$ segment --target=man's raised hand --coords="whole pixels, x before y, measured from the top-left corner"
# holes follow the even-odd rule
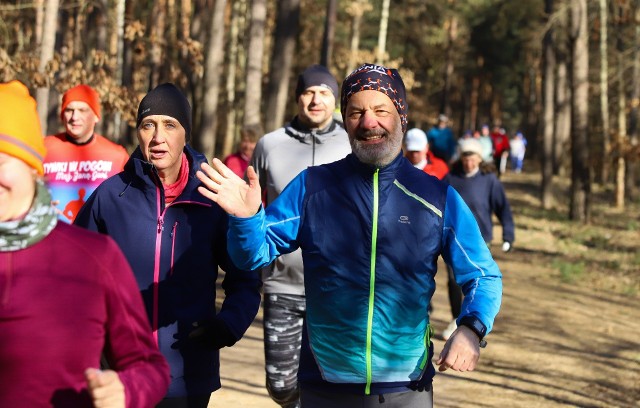
[[[258,177],[253,167],[249,166],[247,172],[248,184],[243,179],[239,177],[218,159],[214,158],[211,166],[206,163],[201,164],[201,170],[197,171],[196,176],[204,185],[198,187],[198,191],[204,196],[217,203],[224,210],[231,215],[242,218],[253,216],[259,210],[261,203],[261,189],[258,181]]]

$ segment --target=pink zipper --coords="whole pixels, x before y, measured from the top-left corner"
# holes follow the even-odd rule
[[[169,206],[179,203],[174,202],[166,206],[162,212],[161,199],[162,195],[159,187],[156,186],[157,192],[157,226],[155,252],[153,283],[153,308],[152,323],[153,337],[157,346],[159,343],[158,337],[159,321],[159,290],[160,268],[161,254],[162,234],[164,227],[164,214]],[[172,274],[174,269],[174,257],[175,251],[176,233],[178,222],[176,221],[173,226],[172,233],[171,256],[170,274]],[[198,202],[186,201],[181,201],[180,204],[195,204],[210,207],[211,205]]]

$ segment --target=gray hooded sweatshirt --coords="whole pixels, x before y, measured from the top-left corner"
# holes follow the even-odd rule
[[[295,117],[292,121],[285,126],[263,136],[256,145],[251,162],[259,177],[259,182],[263,192],[266,191],[266,201],[267,205],[276,199],[289,182],[303,170],[310,166],[324,164],[339,160],[351,153],[351,148],[346,131],[338,122],[334,121],[325,129],[305,129]],[[304,284],[303,263],[300,248],[292,253],[283,255],[278,258],[268,267],[263,270],[264,293],[276,293],[281,294],[304,295]]]

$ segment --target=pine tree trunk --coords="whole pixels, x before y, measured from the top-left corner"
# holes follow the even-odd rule
[[[636,9],[634,22],[635,26],[633,62],[632,96],[631,105],[630,120],[629,141],[631,146],[637,149],[639,142],[640,125],[639,121],[640,89],[640,9]],[[637,158],[634,160],[629,160],[626,175],[626,194],[630,200],[636,201],[639,195],[637,181],[639,163]]]
[[[378,40],[378,44],[376,58],[376,63],[380,65],[384,65],[386,58],[386,44],[389,14],[390,0],[383,0],[382,4],[382,8]]]
[[[194,102],[192,107],[193,123],[193,127],[197,132],[196,136],[200,137],[202,126],[205,85],[206,67],[206,60],[209,56],[206,47],[210,46],[209,37],[213,27],[211,27],[214,12],[211,11],[211,6],[207,0],[192,0],[193,11],[189,21],[189,36],[195,41],[202,44],[205,61],[201,72],[194,70],[189,77],[189,82],[192,100]],[[193,145],[199,148],[199,140]],[[236,0],[239,1],[244,3],[244,0]]]
[[[444,84],[441,101],[440,112],[448,116],[451,116],[450,98],[451,88],[451,84],[453,80],[454,62],[454,44],[457,37],[457,26],[458,24],[456,16],[451,16],[447,21],[446,25],[447,39],[447,44],[445,54],[445,61]]]
[[[54,52],[58,18],[59,0],[47,0],[44,18],[43,32],[42,36],[43,40],[40,50],[40,60],[38,70],[41,75],[47,77],[46,68],[48,63],[53,58]],[[49,102],[50,86],[48,78],[45,85],[36,90],[36,97],[38,114],[42,129],[43,135],[47,134],[49,106]]]
[[[265,127],[266,132],[270,132],[281,126],[285,120],[285,113],[288,96],[288,90],[290,79],[297,34],[299,25],[300,9],[300,0],[280,0],[278,5],[272,57],[270,63],[270,72],[269,81],[265,98],[266,104]]]
[[[618,103],[618,127],[616,144],[617,148],[616,161],[615,192],[615,205],[617,209],[622,210],[625,206],[625,176],[626,168],[625,147],[627,143],[627,125],[626,108],[627,102],[625,90],[624,75],[624,63],[625,59],[622,54],[624,49],[621,46],[622,39],[618,37],[619,50],[618,48],[617,63]],[[620,29],[618,36],[621,36]]]
[[[246,87],[243,126],[261,125],[260,115],[262,95],[262,68],[264,44],[264,37],[266,14],[266,0],[251,0],[251,20],[249,28],[249,42],[247,56],[246,79]]]
[[[569,170],[570,164],[566,159],[569,155],[570,150],[571,128],[571,89],[568,78],[568,41],[567,34],[569,30],[568,21],[568,15],[566,1],[559,9],[558,28],[556,32],[556,92],[555,106],[556,112],[556,119],[554,133],[553,158],[553,170],[554,174],[563,176],[567,174]]]
[[[219,92],[220,92],[221,70],[223,59],[223,44],[225,27],[224,24],[224,16],[227,0],[216,0],[212,20],[210,24],[211,29],[204,76],[203,105],[201,116],[201,129],[194,139],[195,146],[209,159],[215,155],[217,120]]]
[[[232,6],[232,13],[229,31],[228,49],[226,54],[228,71],[226,81],[226,96],[227,107],[226,128],[222,152],[219,156],[223,158],[231,153],[235,143],[237,110],[235,106],[235,92],[237,59],[238,59],[239,26],[240,2],[234,2]]]
[[[337,0],[327,0],[327,10],[325,22],[323,39],[320,60],[320,64],[328,68],[330,68],[332,64],[331,58],[332,56],[336,21],[337,7]]]
[[[478,122],[478,108],[479,96],[480,78],[478,73],[474,73],[471,82],[471,88],[469,100],[469,129],[479,129],[480,125]]]
[[[154,4],[149,25],[151,33],[150,37],[151,43],[150,57],[151,61],[150,71],[149,86],[150,90],[154,88],[159,84],[163,62],[163,47],[165,35],[166,23],[166,12],[167,0],[157,0]]]
[[[571,188],[570,219],[588,223],[590,219],[591,172],[589,164],[588,135],[588,109],[589,95],[588,70],[589,66],[588,55],[587,0],[572,0],[571,4],[572,50],[572,162]]]
[[[607,44],[608,36],[608,19],[607,0],[599,0],[600,22],[600,41],[599,45],[600,55],[600,110],[602,125],[602,143],[603,153],[602,170],[600,176],[600,182],[604,184],[608,182],[610,170],[610,161],[611,149],[609,111],[608,88],[608,48]]]
[[[44,0],[35,0],[36,20],[35,29],[36,43],[39,48],[41,45],[43,32],[44,16]]]
[[[348,5],[346,9],[347,13],[352,17],[352,24],[350,42],[349,62],[346,71],[345,76],[349,74],[356,69],[356,64],[358,63],[359,45],[361,34],[360,28],[362,22],[362,18],[365,12],[370,11],[372,7],[368,0],[355,0]]]
[[[627,103],[627,99],[625,94],[624,79],[622,72],[623,62],[620,54],[618,58],[618,136],[616,142],[617,149],[616,160],[616,177],[615,190],[616,208],[620,210],[624,209],[625,179],[626,163],[624,151],[624,147],[627,141],[627,117],[624,110]]]
[[[542,167],[541,198],[541,204],[544,209],[550,209],[554,204],[554,200],[552,191],[553,173],[553,153],[554,119],[554,105],[555,99],[554,95],[555,69],[555,53],[553,41],[553,32],[550,28],[545,35],[543,42],[544,68],[543,123],[543,151],[541,159]],[[545,11],[549,17],[553,11],[553,0],[545,0]]]

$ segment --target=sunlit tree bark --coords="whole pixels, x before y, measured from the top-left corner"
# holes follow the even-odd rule
[[[158,0],[153,3],[154,4],[151,15],[151,21],[149,22],[149,26],[151,46],[150,54],[151,66],[149,82],[149,88],[152,89],[159,85],[164,56],[163,45],[165,36],[166,22],[166,14],[167,0]]]
[[[389,15],[390,0],[383,0],[382,4],[380,26],[378,38],[378,42],[376,59],[376,63],[381,65],[385,63],[386,57],[386,48],[387,34]]]
[[[610,164],[609,158],[611,153],[609,109],[608,86],[608,47],[607,43],[608,39],[608,19],[607,0],[599,0],[600,32],[599,50],[600,52],[600,81],[599,85],[600,89],[600,112],[602,124],[602,139],[603,155],[602,170],[600,174],[600,182],[605,183],[609,180]]]
[[[566,159],[570,153],[571,127],[571,86],[569,78],[568,64],[569,56],[569,41],[568,34],[570,30],[569,26],[568,1],[561,2],[558,10],[557,29],[554,34],[555,38],[556,59],[555,114],[555,120],[553,154],[553,163],[554,175],[558,175],[565,176],[569,171],[570,162]]]
[[[262,71],[264,40],[264,36],[266,13],[266,0],[251,0],[251,20],[249,30],[249,42],[247,54],[246,81],[246,87],[243,124],[246,126],[251,125],[261,125],[260,117],[262,94]]]
[[[588,113],[589,91],[588,72],[589,66],[588,53],[587,0],[571,0],[572,61],[572,124],[571,128],[572,152],[571,197],[570,204],[570,219],[588,223],[590,219],[591,170],[589,163],[588,136]]]
[[[217,121],[219,92],[222,72],[221,68],[223,60],[224,20],[224,15],[226,4],[226,0],[216,0],[210,27],[211,27],[209,43],[205,66],[203,100],[203,107],[201,115],[201,129],[195,141],[195,145],[209,158],[213,157],[215,153]]]
[[[352,72],[356,68],[356,64],[358,64],[358,57],[360,37],[360,30],[363,14],[372,9],[372,7],[368,0],[357,0],[352,2],[348,5],[346,10],[348,14],[352,16],[352,26],[350,40],[350,46],[349,61],[345,75],[345,76]]]
[[[265,125],[266,132],[270,132],[281,126],[285,120],[285,115],[291,71],[299,23],[300,11],[300,0],[280,0],[278,4],[272,56],[270,62],[269,81],[265,97],[266,104]]]
[[[235,104],[237,61],[238,57],[239,27],[239,20],[241,9],[241,3],[236,1],[232,6],[232,13],[229,31],[228,47],[226,55],[227,61],[227,72],[225,90],[226,88],[226,101],[227,105],[226,128],[222,151],[219,156],[223,158],[231,153],[235,142],[236,130],[236,124],[237,110]]]
[[[543,45],[544,67],[543,124],[543,150],[541,159],[542,167],[541,198],[542,208],[549,209],[554,205],[554,200],[552,192],[553,172],[554,109],[555,95],[554,97],[555,81],[555,53],[553,41],[553,32],[551,28],[544,35]],[[553,12],[553,0],[545,0],[545,11],[549,17]]]
[[[44,16],[44,21],[42,39],[42,43],[40,49],[40,59],[38,71],[43,77],[47,78],[46,66],[52,59],[54,54],[59,5],[59,0],[47,0]],[[36,94],[37,108],[43,134],[47,135],[47,127],[49,108],[49,103],[50,85],[48,80],[42,86],[37,89]]]

